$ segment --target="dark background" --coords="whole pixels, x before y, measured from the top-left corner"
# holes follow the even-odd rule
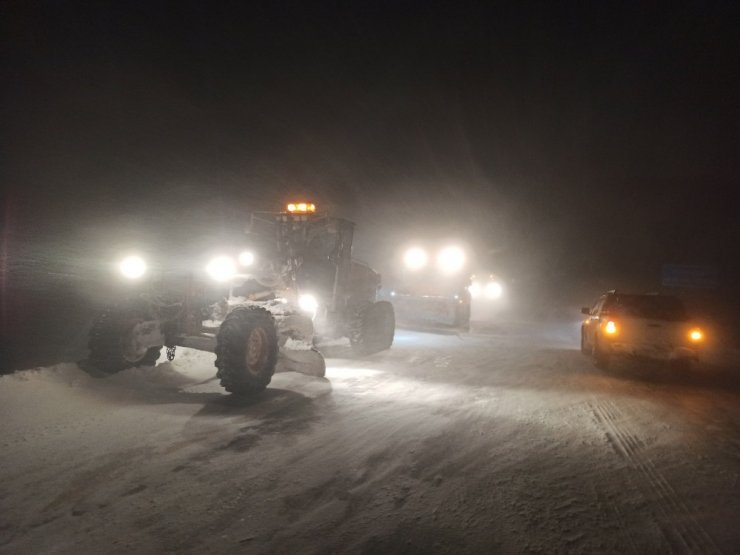
[[[16,367],[71,355],[71,350],[36,357],[62,326],[64,345],[78,344],[87,318],[107,297],[108,264],[125,248],[143,249],[154,256],[181,254],[182,260],[241,229],[249,210],[273,210],[298,194],[315,200],[321,209],[358,221],[356,254],[385,271],[400,242],[428,235],[471,243],[480,262],[527,286],[535,298],[573,290],[580,296],[611,287],[659,288],[661,266],[668,263],[708,265],[719,270],[719,287],[707,296],[714,305],[737,303],[740,243],[738,187],[738,2],[502,2],[493,4],[450,2],[25,2],[0,1],[3,44],[1,130],[3,367]]]

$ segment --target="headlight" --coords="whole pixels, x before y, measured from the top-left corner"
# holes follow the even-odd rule
[[[482,293],[482,289],[480,284],[477,282],[473,282],[468,288],[471,298],[476,299],[480,297]]]
[[[313,317],[315,316],[318,308],[318,302],[315,296],[308,294],[304,294],[299,296],[298,303],[300,309],[308,313]]]
[[[465,255],[462,249],[455,247],[448,247],[439,252],[437,259],[437,266],[440,271],[446,274],[452,274],[456,273],[462,269],[465,263]]]
[[[233,260],[227,256],[218,256],[210,261],[207,266],[206,270],[210,276],[212,278],[216,281],[221,282],[227,281],[233,277],[236,273],[236,266]]]
[[[614,323],[616,322],[609,320],[606,324],[604,329],[605,333],[609,335],[613,335],[617,333],[618,329],[616,324]]]
[[[406,250],[404,257],[404,262],[407,268],[413,270],[417,270],[426,266],[428,258],[427,253],[423,249],[416,247]]]
[[[503,290],[501,284],[495,281],[491,281],[486,284],[485,289],[485,298],[494,300],[499,298],[502,296]]]
[[[253,253],[249,251],[244,251],[239,254],[238,259],[239,264],[245,267],[250,266],[254,263],[255,257]]]
[[[136,279],[144,275],[147,269],[147,266],[145,262],[141,257],[135,256],[129,256],[122,260],[119,265],[119,269],[125,278]]]

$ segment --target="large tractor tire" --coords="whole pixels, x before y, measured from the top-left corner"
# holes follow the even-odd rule
[[[389,349],[393,343],[395,331],[395,317],[393,307],[388,301],[379,301],[365,306],[359,311],[356,323],[350,335],[350,343],[355,353],[363,356]]]
[[[137,327],[144,322],[151,321],[152,317],[144,303],[129,302],[121,305],[110,307],[95,321],[91,330],[88,345],[90,351],[89,362],[97,369],[103,372],[111,374],[119,372],[128,368],[146,366],[154,366],[159,358],[162,345],[137,350],[131,347],[133,334],[137,331]]]
[[[215,364],[218,369],[217,375],[222,386],[229,392],[242,395],[258,393],[264,390],[270,382],[275,370],[278,354],[278,345],[277,332],[274,319],[270,312],[261,307],[238,307],[227,316],[221,326],[217,335],[216,356]]]

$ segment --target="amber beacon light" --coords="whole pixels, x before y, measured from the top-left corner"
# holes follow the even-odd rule
[[[314,203],[302,202],[293,202],[287,204],[286,208],[289,213],[301,214],[316,213],[316,207]]]

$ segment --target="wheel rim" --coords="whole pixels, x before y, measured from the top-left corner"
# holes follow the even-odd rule
[[[268,344],[267,334],[263,328],[257,328],[252,330],[247,339],[247,347],[245,357],[246,366],[248,371],[254,375],[258,375],[262,370],[267,358],[267,342]]]

